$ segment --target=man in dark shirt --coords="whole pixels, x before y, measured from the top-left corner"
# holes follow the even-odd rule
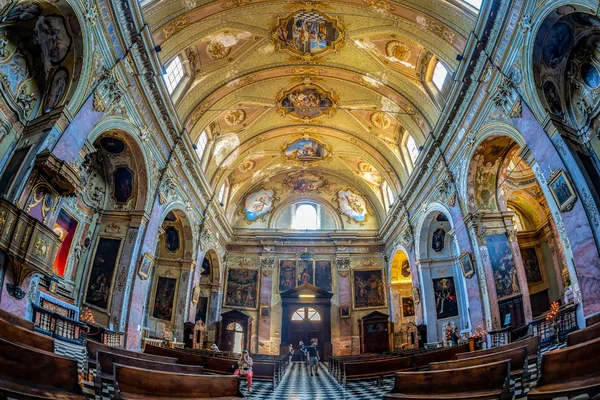
[[[308,362],[309,370],[311,374],[312,377],[313,375],[313,369],[315,373],[318,377],[318,370],[319,356],[316,342],[312,341],[310,347],[307,347],[308,358]]]

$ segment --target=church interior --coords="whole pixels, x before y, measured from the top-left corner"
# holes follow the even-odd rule
[[[600,6],[595,0],[33,0],[0,0],[0,399],[299,399],[600,399]]]

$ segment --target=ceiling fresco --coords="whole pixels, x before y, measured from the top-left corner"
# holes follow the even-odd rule
[[[457,67],[456,55],[462,52],[476,19],[475,14],[445,0],[399,2],[379,0],[309,1],[237,0],[201,1],[149,1],[142,9],[155,43],[162,48],[158,55],[165,64],[177,56],[183,60],[188,78],[181,93],[174,98],[175,107],[193,141],[204,131],[209,135],[209,155],[205,165],[207,178],[216,189],[226,181],[230,187],[227,213],[241,219],[252,206],[244,203],[251,194],[273,189],[278,198],[311,196],[326,189],[332,191],[322,198],[347,222],[371,227],[385,215],[382,187],[384,181],[398,194],[412,169],[401,148],[408,134],[421,146],[441,114],[443,103],[433,95],[427,83],[438,59],[452,71]],[[268,208],[275,209],[277,201],[271,201]],[[272,185],[273,179],[280,179],[278,187]],[[345,192],[341,198],[336,191]]]

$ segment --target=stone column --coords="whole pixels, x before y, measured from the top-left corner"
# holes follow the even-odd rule
[[[174,334],[178,341],[183,341],[184,332],[185,312],[186,306],[191,300],[189,297],[190,293],[188,290],[191,277],[192,262],[182,263],[181,273],[176,300],[174,326]]]
[[[223,285],[214,283],[211,286],[211,293],[209,301],[209,307],[207,320],[208,340],[211,343],[216,341],[216,328],[217,323],[220,319],[221,302],[222,298],[221,294],[223,289]]]
[[[340,306],[345,306],[349,307],[350,313],[350,318],[340,318],[339,329],[339,343],[334,344],[334,354],[339,355],[352,354],[353,347],[352,344],[353,340],[352,333],[352,307],[350,273],[350,258],[348,254],[337,254],[335,261],[336,268],[338,275],[338,282],[339,302]]]
[[[260,256],[261,273],[260,280],[261,278],[259,304],[259,314],[257,323],[258,343],[258,352],[266,354],[279,354],[279,343],[274,343],[271,337],[271,307],[273,278],[273,274],[275,263],[275,258],[273,254],[269,254]],[[260,316],[260,306],[262,305],[269,306],[269,316]]]

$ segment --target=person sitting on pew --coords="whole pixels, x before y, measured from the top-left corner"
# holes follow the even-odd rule
[[[219,349],[217,345],[215,344],[217,343],[213,343],[210,348],[210,351],[215,352],[219,352]]]
[[[247,380],[248,393],[252,393],[251,387],[252,383],[252,378],[253,374],[252,369],[253,361],[249,354],[248,350],[244,350],[238,362],[238,369],[235,370],[234,375],[239,376],[245,376]]]

